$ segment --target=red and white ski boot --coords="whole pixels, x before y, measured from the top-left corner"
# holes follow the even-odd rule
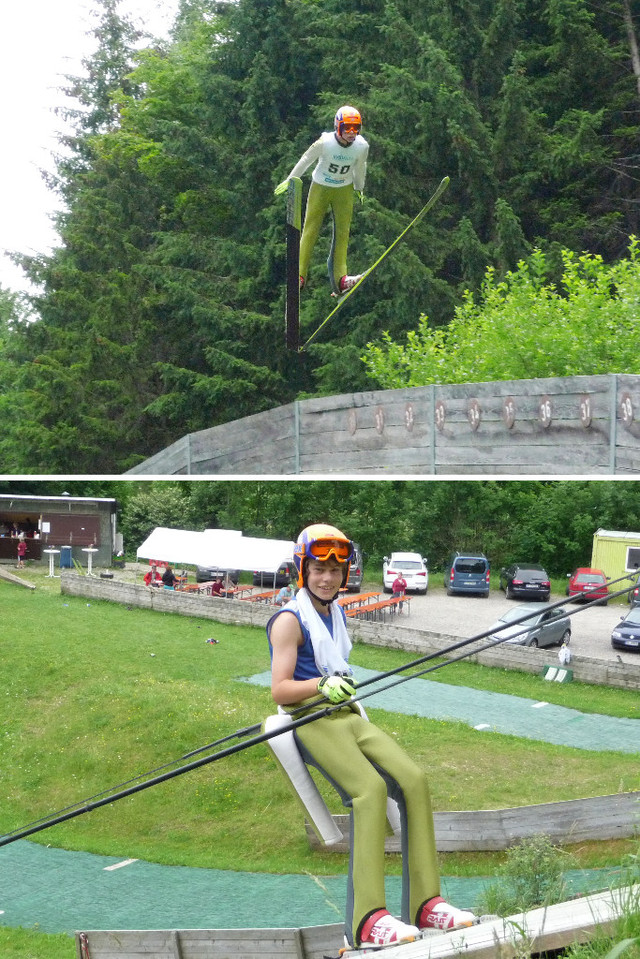
[[[472,912],[459,909],[449,904],[441,897],[435,897],[425,903],[421,911],[418,921],[418,925],[421,930],[439,930],[445,932],[474,925],[479,921]]]
[[[381,947],[403,942],[411,942],[419,936],[419,929],[415,926],[409,925],[394,917],[387,910],[379,910],[369,917],[363,926],[359,949],[364,950],[373,947]]]
[[[361,280],[363,276],[363,273],[358,275],[345,275],[341,277],[339,284],[339,291],[341,295],[347,292]]]

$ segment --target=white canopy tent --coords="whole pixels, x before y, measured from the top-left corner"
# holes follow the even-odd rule
[[[157,527],[137,550],[138,559],[156,560],[169,563],[216,567],[220,569],[257,570],[275,575],[277,571],[284,563],[293,561],[293,541],[246,537],[238,530],[207,530],[199,532]]]

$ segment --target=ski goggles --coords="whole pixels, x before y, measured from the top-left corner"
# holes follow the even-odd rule
[[[340,563],[348,562],[353,557],[353,544],[349,541],[331,540],[319,539],[309,544],[307,548],[307,554],[314,559],[321,561],[326,561],[332,556]]]
[[[349,131],[359,133],[361,129],[361,125],[360,123],[341,121],[341,128],[342,132]]]

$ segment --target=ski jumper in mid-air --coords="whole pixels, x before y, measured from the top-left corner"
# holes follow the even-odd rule
[[[335,527],[318,523],[303,529],[293,550],[299,588],[297,596],[268,620],[267,629],[272,661],[272,695],[281,710],[301,715],[299,706],[322,712],[328,703],[345,705],[295,729],[295,739],[304,762],[317,768],[337,789],[345,805],[351,809],[351,849],[348,880],[345,937],[348,946],[384,945],[417,937],[422,929],[447,929],[474,924],[475,916],[442,900],[429,791],[425,773],[392,738],[367,719],[354,699],[356,684],[348,659],[351,648],[344,611],[335,601],[347,581],[354,544]],[[402,919],[395,918],[386,908],[385,885],[385,842],[388,796],[397,802],[401,827],[401,845],[403,857]]]
[[[334,132],[325,132],[309,147],[291,171],[286,180],[275,188],[276,195],[285,191],[290,177],[300,177],[315,162],[300,243],[300,289],[305,286],[311,257],[327,210],[331,210],[333,217],[333,236],[328,262],[329,276],[333,292],[337,294],[345,293],[360,279],[360,275],[350,276],[347,272],[347,251],[355,192],[363,202],[369,144],[361,135],[362,119],[358,110],[350,106],[343,106],[337,111],[334,122]]]

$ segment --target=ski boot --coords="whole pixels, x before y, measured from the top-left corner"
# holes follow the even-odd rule
[[[363,273],[358,275],[345,275],[341,277],[339,284],[339,291],[340,295],[346,293],[362,279]]]
[[[426,932],[433,930],[445,932],[474,925],[479,921],[472,912],[459,909],[449,904],[441,897],[435,897],[426,902],[423,906],[418,919],[418,926],[421,931]]]
[[[363,952],[380,949],[384,947],[413,941],[421,935],[419,929],[415,926],[409,925],[391,915],[387,910],[381,909],[371,915],[363,925],[360,943],[357,952]]]

